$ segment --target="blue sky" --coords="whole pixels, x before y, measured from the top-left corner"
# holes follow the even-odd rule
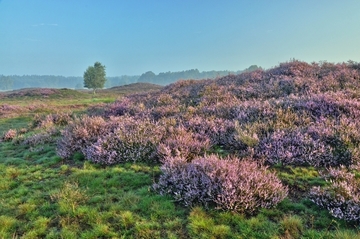
[[[300,60],[310,62],[316,61],[341,62],[351,60],[360,62],[360,0],[207,0],[105,0],[101,1],[85,0],[0,0],[0,75],[25,74],[82,76],[87,67],[98,61],[106,66],[108,76],[139,75],[150,70],[155,73],[193,69],[197,68],[201,71],[214,70],[241,70],[254,64],[267,68],[276,66],[280,63],[294,58]]]

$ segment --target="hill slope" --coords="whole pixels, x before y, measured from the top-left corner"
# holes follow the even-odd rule
[[[163,88],[147,85],[134,85],[102,91],[96,96],[83,92],[85,99],[51,95],[47,98],[35,95],[1,99],[0,131],[4,132],[0,137],[0,238],[258,238],[359,238],[360,192],[359,172],[360,152],[359,101],[360,65],[352,62],[339,64],[292,61],[266,71],[262,70],[227,76],[213,80],[197,80],[179,81]],[[135,88],[154,90],[126,95]]]

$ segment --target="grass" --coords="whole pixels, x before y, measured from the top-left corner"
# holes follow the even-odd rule
[[[151,190],[151,186],[160,174],[159,164],[152,165],[141,163],[106,166],[97,165],[85,160],[82,154],[75,154],[70,160],[62,160],[55,152],[55,141],[40,145],[32,146],[10,142],[0,142],[0,238],[360,238],[359,227],[331,217],[327,211],[320,209],[308,200],[298,200],[297,194],[305,194],[311,186],[325,184],[316,169],[309,167],[274,167],[282,181],[295,192],[273,209],[261,210],[258,214],[251,217],[212,209],[207,210],[201,207],[185,208],[174,202],[171,198],[159,195]],[[114,93],[101,92],[94,98],[90,96],[83,98],[75,96],[67,91],[61,95],[46,98],[46,108],[39,110],[44,114],[54,112],[53,106],[65,106],[55,110],[68,111],[86,110],[88,106],[95,106],[100,103],[112,102],[116,98]],[[20,112],[0,120],[0,134],[10,129],[27,128],[27,135],[47,129],[33,129],[31,115],[36,112],[30,111]],[[4,104],[24,106],[23,97],[6,99]],[[37,102],[36,96],[26,100]],[[74,102],[82,107],[73,107]],[[214,149],[225,154],[222,149]]]

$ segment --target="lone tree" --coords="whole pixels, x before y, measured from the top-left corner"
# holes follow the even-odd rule
[[[89,66],[85,72],[83,77],[84,79],[84,87],[93,89],[93,93],[95,94],[96,93],[96,89],[100,89],[104,87],[106,81],[106,77],[105,66],[103,66],[100,62],[96,62],[95,61],[94,66]]]

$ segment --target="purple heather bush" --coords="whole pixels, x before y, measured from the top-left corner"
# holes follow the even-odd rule
[[[33,123],[33,127],[40,128],[48,129],[55,126],[65,126],[69,124],[74,118],[71,114],[67,113],[57,113],[55,114],[51,114],[44,116],[36,114],[34,117]]]
[[[253,100],[249,101],[245,101],[240,104],[236,106],[236,109],[234,109],[234,114],[236,119],[243,123],[247,123],[258,122],[259,120],[263,121],[267,121],[272,120],[274,119],[276,115],[274,109],[279,106],[276,106],[273,102],[266,100],[264,101]]]
[[[0,104],[0,116],[3,118],[7,117],[12,114],[14,113],[18,113],[22,111],[23,111],[23,107],[15,105],[2,104],[1,106]]]
[[[139,113],[141,111],[140,110],[130,98],[126,97],[123,98],[113,103],[108,105],[105,110],[105,112],[104,114],[106,117],[115,116],[131,115],[133,116]]]
[[[177,118],[180,112],[180,108],[176,105],[171,105],[167,106],[159,106],[157,107],[152,109],[150,113],[150,117],[156,121],[165,118],[171,118],[169,117]]]
[[[162,195],[171,195],[177,201],[186,206],[192,206],[198,204],[204,205],[206,207],[214,201],[218,191],[212,179],[207,175],[203,166],[195,163],[195,160],[189,164],[186,158],[176,157],[167,157],[161,168],[162,174],[159,179],[158,183],[154,184],[153,188]]]
[[[111,164],[126,162],[147,161],[155,161],[157,158],[156,150],[165,132],[164,126],[158,123],[155,123],[147,119],[139,120],[132,117],[120,117],[111,119],[115,122],[116,128],[107,133],[100,135],[97,141],[87,145],[83,151],[87,159],[97,163],[110,165]]]
[[[60,131],[54,128],[51,128],[44,132],[40,132],[30,136],[26,137],[23,136],[23,138],[20,142],[25,145],[34,146],[36,146],[47,143],[51,143],[56,142],[57,138],[58,135],[59,137]]]
[[[242,143],[236,140],[235,135],[236,134],[234,121],[221,118],[208,117],[194,116],[194,117],[185,122],[184,123],[185,127],[189,130],[204,137],[208,137],[210,139],[211,145],[215,145],[222,146],[227,149],[241,149],[245,146]]]
[[[96,142],[101,135],[108,133],[106,121],[101,117],[92,117],[84,116],[83,118],[77,119],[73,122],[68,125],[62,132],[62,136],[59,140],[57,144],[57,153],[60,157],[64,158],[68,158],[72,156],[76,152],[81,152],[85,155],[85,149],[91,144]]]
[[[264,166],[258,165],[254,160],[241,160],[234,158],[221,159],[215,155],[211,155],[197,158],[188,163],[185,158],[173,157],[167,158],[161,168],[162,172],[158,183],[154,184],[153,188],[161,194],[167,194],[173,196],[175,200],[187,206],[192,206],[198,204],[206,206],[215,205],[217,209],[228,210],[240,213],[252,214],[261,208],[269,208],[275,206],[287,196],[287,188],[282,185],[280,180]]]
[[[322,187],[314,187],[310,192],[310,200],[321,207],[326,208],[334,217],[342,219],[349,221],[354,221],[360,224],[360,179],[346,169],[343,167],[338,169],[334,168],[330,168],[329,173],[327,176],[327,180],[331,185],[320,188]]]
[[[307,166],[311,165],[316,167],[338,165],[338,163],[332,154],[332,148],[328,145],[324,144],[321,140],[312,138],[308,133],[299,131],[292,131],[278,130],[261,140],[256,148],[255,153],[257,157],[265,159],[266,163],[272,165],[276,164],[287,165],[299,165]]]
[[[173,131],[164,141],[159,144],[157,148],[158,154],[161,160],[170,157],[180,157],[190,161],[194,158],[199,155],[203,155],[211,146],[209,138],[205,135],[200,134],[191,132],[186,130],[184,126],[180,126],[173,129]]]
[[[275,173],[271,173],[265,166],[260,166],[251,159],[247,159],[240,161],[236,158],[233,159],[223,160],[214,159],[212,163],[210,159],[209,164],[213,164],[214,169],[208,174],[213,180],[219,184],[220,190],[214,201],[220,209],[233,211],[241,213],[251,214],[255,212],[260,208],[269,208],[273,207],[283,200],[287,195],[287,188],[282,185],[281,181],[277,177]],[[204,158],[197,163],[206,165],[208,159]]]
[[[201,98],[200,92],[203,91],[204,87],[209,84],[210,84],[214,81],[211,80],[180,80],[163,88],[162,93],[169,94],[171,95],[174,100],[179,100],[180,104],[187,106],[195,106],[199,105]]]
[[[38,126],[43,128],[47,125],[61,125],[65,127],[58,142],[57,153],[64,158],[69,158],[75,152],[80,152],[95,163],[106,164],[140,161],[162,162],[161,169],[163,173],[154,187],[159,193],[172,195],[176,200],[187,206],[200,204],[238,212],[251,214],[260,208],[274,206],[286,196],[287,190],[270,170],[259,163],[302,166],[333,167],[344,165],[351,169],[360,168],[360,120],[360,64],[352,62],[336,64],[324,62],[311,64],[304,62],[293,60],[268,70],[261,69],[236,75],[229,75],[211,80],[182,80],[167,86],[158,92],[129,95],[103,107],[96,117],[85,116],[81,120],[52,115],[39,121]],[[312,200],[321,206],[329,209],[336,217],[359,222],[359,179],[347,172],[337,173],[335,168],[330,170],[329,186],[313,189],[311,193]],[[215,151],[219,148],[246,160],[236,158],[220,159],[217,155],[206,156],[206,153]],[[12,110],[20,110],[8,105],[1,105],[0,115],[4,115]],[[46,140],[45,135],[29,138],[29,143]]]
[[[4,141],[12,141],[17,135],[17,130],[13,129],[9,129],[8,131],[4,133],[3,137],[2,137]]]

